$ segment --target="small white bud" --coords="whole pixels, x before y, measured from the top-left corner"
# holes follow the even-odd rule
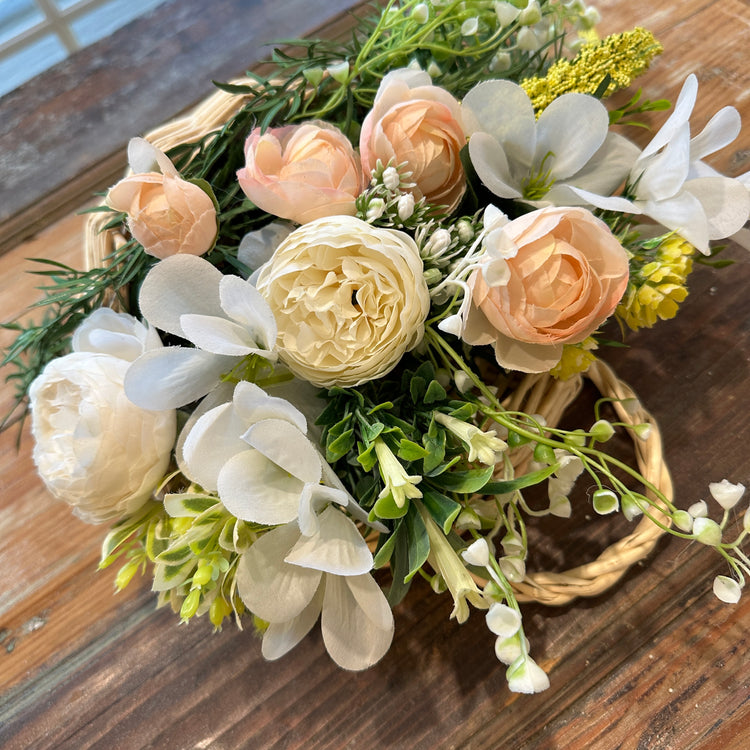
[[[509,52],[500,51],[496,53],[493,57],[489,65],[490,71],[499,73],[508,71],[511,67],[512,63],[512,58]]]
[[[329,65],[327,69],[329,74],[334,80],[343,85],[348,84],[349,70],[349,63],[345,60],[340,62]]]
[[[740,483],[736,484],[730,483],[728,480],[724,479],[720,482],[709,484],[709,490],[712,496],[720,506],[726,510],[732,509],[739,501],[745,492],[745,486]]]
[[[643,509],[632,495],[623,495],[621,499],[621,506],[623,514],[628,521],[632,521],[643,513]]]
[[[442,72],[438,64],[433,59],[429,64],[427,68],[427,72],[433,80],[438,77],[442,74]]]
[[[393,191],[397,190],[400,184],[400,176],[397,169],[393,166],[389,166],[382,172],[382,180],[383,184],[389,191]]]
[[[600,515],[605,515],[616,511],[619,506],[619,499],[616,493],[608,489],[601,489],[594,492],[592,503],[595,512]]]
[[[608,420],[600,419],[592,426],[590,431],[594,439],[598,442],[606,442],[611,439],[615,432],[614,428]]]
[[[473,387],[473,382],[467,373],[462,370],[455,372],[454,381],[459,392],[464,393],[469,390]]]
[[[675,525],[678,529],[687,533],[691,532],[693,528],[693,518],[690,513],[684,510],[678,510],[673,514],[672,518]]]
[[[411,60],[407,67],[407,69],[418,71],[419,71],[423,70],[418,60],[414,59],[412,60]]]
[[[477,539],[461,553],[464,560],[470,565],[481,567],[488,567],[490,560],[490,554],[488,545],[485,538],[481,537]]]
[[[456,223],[456,228],[460,241],[467,244],[473,240],[474,236],[474,232],[470,222],[463,219]]]
[[[595,7],[591,6],[585,9],[585,11],[581,17],[581,19],[586,28],[592,28],[601,22],[601,15]]]
[[[518,32],[517,41],[517,45],[519,49],[531,52],[536,51],[541,46],[538,38],[533,30],[527,26],[525,26]]]
[[[369,203],[366,214],[367,221],[374,221],[381,217],[385,211],[385,202],[379,198],[374,198]]]
[[[426,3],[418,3],[414,8],[411,13],[411,18],[417,23],[422,24],[426,23],[429,18],[429,9]]]
[[[486,620],[487,626],[492,633],[503,638],[510,638],[516,634],[519,630],[522,622],[520,614],[515,610],[505,604],[494,602],[490,607],[486,615]]]
[[[743,529],[746,533],[750,533],[750,507],[748,507],[745,512],[743,519]]]
[[[459,530],[467,530],[471,529],[480,530],[482,525],[481,520],[476,512],[470,508],[464,508],[459,514],[455,522],[455,527]]]
[[[508,665],[512,664],[523,653],[521,639],[525,641],[526,650],[528,650],[529,642],[521,632],[517,632],[515,635],[509,638],[497,638],[495,644],[495,653],[498,660],[502,663]]]
[[[410,218],[414,212],[415,202],[413,194],[409,193],[405,193],[399,197],[397,207],[397,212],[400,219],[403,222]]]
[[[450,244],[451,240],[451,236],[449,231],[443,228],[435,230],[429,240],[425,249],[426,254],[436,256],[444,252]]]
[[[461,35],[467,37],[476,35],[478,31],[479,26],[479,22],[477,17],[472,17],[467,19],[462,23],[461,30]]]
[[[514,692],[529,694],[540,692],[549,688],[549,680],[547,675],[536,663],[532,658],[522,654],[508,669],[506,673],[506,677],[509,689]]]
[[[703,517],[699,517],[694,520],[693,527],[693,535],[696,540],[708,546],[717,546],[721,543],[722,533],[721,526],[711,519]]]
[[[314,87],[318,86],[322,80],[324,74],[324,70],[319,67],[313,67],[311,68],[307,68],[303,70],[303,74],[307,81]]]
[[[527,7],[520,11],[518,19],[519,23],[524,26],[530,26],[539,22],[542,18],[542,14],[540,6],[537,0],[529,0]]]
[[[509,2],[496,2],[494,6],[495,10],[500,26],[504,28],[514,22],[521,11]]]
[[[518,582],[523,580],[526,574],[525,562],[522,558],[514,556],[507,556],[499,559],[498,562],[501,571],[507,580],[511,582]]]
[[[642,423],[633,426],[632,428],[636,435],[639,439],[644,441],[648,440],[652,433],[653,428],[651,424],[646,423]]]
[[[713,592],[720,601],[727,603],[737,603],[741,597],[741,586],[737,581],[729,577],[720,575],[715,577],[713,584]]]
[[[691,505],[688,509],[688,513],[694,518],[698,518],[705,517],[708,515],[708,508],[706,502],[701,500]]]

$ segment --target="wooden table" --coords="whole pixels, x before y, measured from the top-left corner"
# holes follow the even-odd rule
[[[667,538],[610,593],[558,609],[526,604],[524,618],[533,653],[550,675],[551,689],[531,697],[509,693],[482,616],[476,613],[462,627],[448,619],[452,602],[419,582],[395,612],[396,634],[390,653],[367,673],[339,671],[325,653],[318,630],[278,663],[264,663],[255,635],[228,627],[215,636],[208,621],[181,626],[170,612],[159,610],[144,580],[113,597],[114,572],[95,570],[104,529],[83,524],[45,493],[33,470],[27,430],[16,453],[14,430],[0,435],[0,746],[9,750],[32,748],[202,748],[549,748],[738,749],[750,746],[750,595],[734,606],[722,604],[710,593],[713,576],[725,570],[712,550]],[[197,2],[189,0],[165,7],[0,102],[0,123],[14,122],[0,136],[6,198],[19,186],[12,213],[2,217],[4,237],[22,237],[24,227],[48,227],[0,257],[0,318],[10,320],[34,297],[28,256],[49,256],[79,264],[81,217],[68,215],[50,225],[50,220],[82,204],[89,188],[109,184],[124,164],[124,143],[210,92],[210,77],[227,78],[263,55],[260,40],[300,34],[313,24],[307,0]],[[691,278],[691,293],[676,321],[630,337],[631,348],[606,351],[605,358],[632,385],[661,422],[680,506],[707,497],[707,482],[724,478],[750,484],[750,254],[734,245],[726,252],[738,263],[718,273],[701,267]],[[695,71],[701,84],[694,122],[700,126],[724,103],[739,107],[746,124],[742,135],[712,163],[732,176],[750,169],[750,8],[746,0],[685,0],[670,4],[641,0],[598,0],[604,33],[644,24],[664,43],[665,52],[641,82],[650,98],[675,97],[687,73]],[[588,558],[610,538],[607,524],[587,532],[571,528],[552,557],[567,565]],[[4,387],[0,405],[4,413],[12,394]],[[329,16],[349,4],[327,2]],[[629,135],[644,144],[649,134],[635,131]]]

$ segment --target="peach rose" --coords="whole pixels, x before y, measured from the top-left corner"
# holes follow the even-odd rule
[[[466,190],[466,180],[459,154],[466,142],[459,103],[445,90],[431,84],[430,76],[426,72],[404,69],[391,72],[383,78],[375,98],[373,107],[364,120],[360,136],[360,152],[364,173],[369,175],[379,159],[385,166],[390,161],[397,165],[406,162],[416,185],[413,191],[417,199],[424,197],[433,205],[447,205],[449,212],[456,208]]]
[[[213,200],[203,188],[182,178],[169,159],[160,151],[143,139],[132,139],[128,149],[130,165],[135,173],[123,179],[109,190],[106,203],[113,209],[127,213],[129,231],[149,254],[161,259],[180,253],[201,255],[212,248],[218,232],[216,212]],[[151,171],[154,166],[162,171]]]
[[[627,286],[629,267],[627,253],[605,223],[583,208],[548,207],[526,214],[499,228],[490,226],[485,245],[488,261],[480,270],[474,272],[468,281],[472,296],[464,317],[461,338],[469,344],[494,344],[497,362],[504,367],[525,372],[542,372],[554,366],[561,357],[563,344],[580,342],[596,330],[613,312]]]
[[[314,121],[307,123],[271,129],[262,134],[259,127],[252,131],[246,141],[245,148],[246,166],[237,173],[240,186],[251,201],[261,209],[275,216],[302,224],[320,218],[336,215],[352,215],[356,213],[355,200],[362,190],[362,175],[357,156],[350,142],[340,130],[324,122]]]

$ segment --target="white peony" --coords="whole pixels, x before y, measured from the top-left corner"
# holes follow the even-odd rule
[[[102,308],[97,310],[78,328],[73,338],[73,352],[50,362],[29,388],[32,431],[35,442],[33,457],[40,475],[51,494],[71,505],[76,515],[86,522],[95,523],[115,520],[133,512],[147,501],[167,469],[175,439],[176,423],[174,411],[146,411],[134,405],[125,395],[123,382],[130,363],[144,351],[162,347],[158,336],[133,317]]]

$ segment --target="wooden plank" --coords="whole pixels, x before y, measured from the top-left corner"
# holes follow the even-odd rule
[[[114,182],[127,164],[124,147],[131,136],[144,134],[212,93],[212,80],[228,80],[242,74],[248,65],[270,55],[269,41],[299,37],[354,5],[354,0],[327,0],[311,17],[309,0],[285,0],[283,13],[276,12],[278,5],[274,0],[219,0],[209,3],[198,0],[172,0],[101,41],[81,51],[3,97],[0,106],[0,252],[14,246],[56,219],[71,212],[95,191],[105,189]],[[221,43],[217,43],[212,29],[221,29]]]

